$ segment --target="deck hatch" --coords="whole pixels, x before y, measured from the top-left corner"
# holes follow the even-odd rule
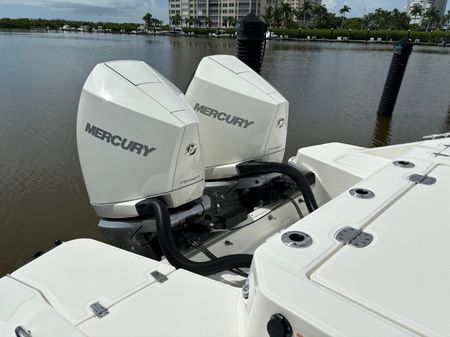
[[[448,258],[450,254],[450,246],[447,241],[450,236],[450,209],[448,199],[450,192],[450,166],[438,165],[429,169],[429,176],[436,178],[436,183],[429,185],[418,183],[409,188],[374,217],[366,218],[365,222],[358,223],[358,227],[373,235],[373,241],[365,249],[356,249],[350,245],[344,245],[327,258],[310,276],[311,280],[398,325],[410,329],[411,335],[432,336],[447,336],[450,329],[450,312],[448,292],[450,281]]]

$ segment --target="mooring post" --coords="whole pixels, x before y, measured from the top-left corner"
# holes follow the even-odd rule
[[[400,89],[404,75],[411,52],[412,52],[413,44],[408,37],[404,37],[395,44],[393,56],[387,77],[378,110],[378,116],[392,116],[392,115]]]
[[[258,73],[260,73],[265,51],[265,42],[266,24],[254,14],[250,13],[239,22],[237,30],[237,57],[251,68]]]

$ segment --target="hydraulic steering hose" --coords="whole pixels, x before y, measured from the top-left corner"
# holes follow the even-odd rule
[[[156,221],[157,235],[160,246],[163,253],[169,262],[176,268],[181,268],[205,276],[212,275],[227,270],[238,268],[250,268],[253,256],[246,254],[239,254],[220,257],[211,261],[201,262],[192,261],[185,257],[179,250],[174,240],[171,226],[169,210],[166,204],[161,199],[152,198],[139,202],[136,206],[138,213],[142,215],[154,214]]]
[[[309,184],[303,174],[295,168],[283,163],[261,162],[244,162],[246,163],[238,164],[237,169],[239,174],[257,174],[280,173],[288,176],[295,181],[304,197],[307,208],[310,213],[317,209],[318,206],[313,193],[311,189]]]

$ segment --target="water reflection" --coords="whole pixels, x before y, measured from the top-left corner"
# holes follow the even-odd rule
[[[389,145],[391,142],[391,129],[392,117],[386,116],[378,116],[375,125],[372,135],[371,142],[371,147],[376,147]]]
[[[449,106],[447,116],[446,120],[445,118],[445,123],[443,127],[442,132],[450,132],[450,104]]]
[[[96,230],[97,218],[93,212],[86,194],[77,157],[75,130],[78,99],[85,79],[96,63],[120,59],[135,59],[147,62],[181,89],[185,89],[202,57],[211,54],[235,54],[235,41],[226,39],[138,36],[102,34],[0,34],[0,156],[0,276],[26,262],[34,251],[49,249],[55,239],[69,240],[78,237],[102,238]],[[450,48],[415,47],[408,66],[392,120],[376,119],[376,112],[392,54],[392,46],[371,44],[305,43],[270,41],[267,45],[262,75],[289,100],[290,110],[286,158],[295,154],[299,147],[337,141],[363,146],[377,146],[419,140],[424,135],[447,131],[450,127],[449,105],[450,91]]]

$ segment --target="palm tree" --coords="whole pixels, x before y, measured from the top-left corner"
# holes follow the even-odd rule
[[[212,20],[207,16],[204,18],[205,24],[207,27],[209,29],[212,23]]]
[[[161,22],[161,21],[155,18],[153,18],[149,21],[151,22],[151,26],[153,27],[153,34],[157,33],[156,32],[156,26],[159,26]]]
[[[284,27],[288,27],[292,20],[292,9],[291,5],[287,2],[283,2],[281,6],[282,11],[283,15],[283,21]]]
[[[282,7],[275,7],[273,15],[273,22],[275,27],[279,27],[282,25],[283,19],[283,12],[281,8]]]
[[[404,30],[408,29],[410,21],[410,17],[408,16],[406,12],[401,12],[397,9],[393,9],[393,10],[390,14],[390,24],[396,28],[399,29]]]
[[[174,26],[176,26],[180,25],[181,19],[181,18],[180,14],[177,13],[176,15],[172,16],[171,21]]]
[[[345,5],[339,10],[339,12],[342,16],[342,21],[341,28],[342,30],[345,18],[345,13],[349,13],[351,9],[349,6]]]
[[[424,15],[424,16],[427,20],[426,19],[427,23],[426,31],[428,32],[429,28],[435,24],[437,24],[439,23],[441,19],[440,12],[437,8],[433,7],[432,7],[426,11]]]
[[[225,27],[228,28],[228,22],[229,24],[228,17],[223,17],[222,19],[222,23],[221,27]]]
[[[377,8],[378,9],[375,9],[374,13],[375,14],[369,13],[369,18],[371,14],[376,23],[375,28],[380,29],[382,28],[386,20],[390,13],[382,8]]]
[[[411,7],[410,14],[414,16],[415,23],[417,20],[417,16],[422,15],[423,13],[423,6],[417,3]]]
[[[147,29],[149,28],[152,22],[152,15],[150,13],[146,13],[144,17],[142,18],[144,21]]]
[[[263,18],[267,26],[267,30],[270,31],[271,26],[272,26],[274,14],[274,8],[271,6],[269,6],[265,8],[265,13],[263,16]]]
[[[194,23],[194,18],[191,16],[187,18],[187,23],[189,27],[190,29],[191,27]]]
[[[312,10],[312,13],[315,23],[316,26],[327,13],[327,8],[323,5],[319,6],[315,6]]]
[[[309,0],[305,0],[299,12],[298,11],[299,16],[302,16],[303,18],[303,24],[306,25],[306,21],[310,21],[309,20],[313,7]]]
[[[203,26],[202,25],[202,20],[200,18],[196,17],[194,20],[194,26],[195,28]]]
[[[229,26],[235,27],[237,23],[237,19],[235,17],[231,16],[228,17],[228,22]]]

